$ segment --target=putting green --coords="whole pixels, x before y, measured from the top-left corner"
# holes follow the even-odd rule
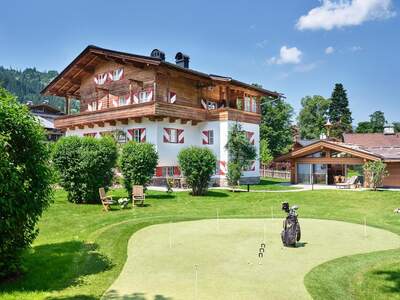
[[[303,283],[304,276],[314,267],[322,263],[339,257],[400,247],[400,236],[381,229],[343,222],[311,219],[300,219],[303,244],[297,248],[283,248],[279,237],[283,220],[273,219],[223,219],[182,222],[150,226],[139,231],[132,236],[128,245],[128,257],[122,272],[106,293],[103,299],[251,299],[309,299],[310,297]],[[260,245],[265,238],[266,248],[263,259],[258,257]]]

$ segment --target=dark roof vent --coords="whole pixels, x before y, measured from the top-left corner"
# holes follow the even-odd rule
[[[165,53],[163,51],[156,49],[152,50],[152,51],[150,55],[151,57],[161,59],[159,60],[165,61]]]
[[[189,56],[182,53],[183,52],[178,52],[175,57],[176,63],[179,66],[185,68],[189,68],[189,62],[190,58]]]

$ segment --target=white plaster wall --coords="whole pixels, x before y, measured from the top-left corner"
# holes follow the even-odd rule
[[[206,147],[212,150],[218,161],[223,161],[228,162],[228,154],[225,148],[228,138],[229,128],[237,122],[233,121],[220,121],[202,122],[195,126],[191,125],[191,123],[183,124],[178,120],[173,123],[166,121],[151,121],[144,117],[142,123],[136,123],[132,120],[125,124],[118,122],[116,126],[109,126],[89,128],[85,126],[85,129],[67,130],[66,136],[74,135],[83,136],[84,133],[89,133],[96,132],[98,138],[100,132],[121,129],[127,132],[128,129],[137,128],[146,128],[146,141],[155,145],[156,149],[159,154],[159,166],[178,166],[177,158],[179,151],[188,146],[199,146]],[[163,138],[164,128],[184,129],[184,144],[172,143],[164,143]],[[255,145],[258,159],[259,153],[259,125],[248,123],[240,123],[244,130],[254,132]],[[202,145],[202,130],[214,130],[214,145]],[[243,173],[244,177],[255,177],[259,176],[259,162],[257,158],[255,167],[255,171],[247,171]],[[226,177],[217,175],[213,177]]]

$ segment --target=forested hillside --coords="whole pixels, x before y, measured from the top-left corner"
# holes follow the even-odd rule
[[[11,69],[13,68],[7,69],[0,66],[0,85],[18,97],[18,100],[23,103],[31,101],[35,104],[42,103],[46,101],[51,105],[58,108],[62,111],[64,111],[64,99],[59,97],[49,96],[42,96],[40,92],[50,81],[58,75],[57,71],[40,72],[34,68],[28,68],[22,71]]]

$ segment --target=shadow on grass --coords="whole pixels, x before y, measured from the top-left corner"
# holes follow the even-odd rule
[[[41,245],[35,247],[25,254],[23,260],[26,271],[20,278],[8,283],[4,283],[0,285],[0,292],[28,291],[52,291],[61,290],[79,284],[83,276],[95,274],[111,269],[112,265],[108,258],[98,252],[98,246],[95,244],[89,244],[78,241],[69,241],[67,242]]]
[[[377,271],[373,272],[373,274],[378,276],[389,283],[390,283],[391,286],[386,286],[382,287],[382,290],[387,293],[392,293],[399,294],[400,292],[400,270],[396,271]]]
[[[120,295],[114,290],[109,290],[104,296],[104,300],[152,300],[172,300],[172,298],[170,297],[166,297],[162,295],[155,295],[154,298],[146,297],[147,296],[143,293],[135,293],[128,295]]]
[[[211,197],[215,197],[219,198],[224,197],[229,197],[229,194],[226,192],[217,191],[213,190],[209,190],[206,195],[206,196]]]
[[[164,194],[146,194],[146,199],[154,199],[158,200],[169,199],[175,199],[176,197],[176,195],[172,194],[173,193],[169,194],[165,192]]]

